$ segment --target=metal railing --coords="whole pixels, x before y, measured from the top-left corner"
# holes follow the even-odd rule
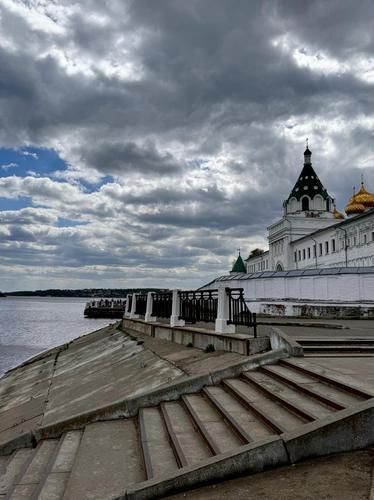
[[[152,316],[160,318],[170,318],[172,311],[172,292],[166,292],[164,293],[153,293],[153,297]]]
[[[143,294],[138,294],[140,295],[136,295],[135,314],[144,316],[146,312],[147,300],[147,295]]]
[[[243,288],[226,288],[226,292],[229,298],[229,317],[228,324],[241,325],[249,327],[253,327],[254,333],[254,337],[257,337],[257,330],[256,313],[251,313],[246,304],[244,297]]]
[[[218,295],[217,290],[208,290],[204,291],[179,291],[180,303],[180,318],[189,323],[206,322],[214,322],[217,316]]]

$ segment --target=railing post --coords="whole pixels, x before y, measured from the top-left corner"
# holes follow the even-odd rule
[[[153,302],[153,292],[148,292],[147,297],[147,302],[146,309],[145,318],[144,318],[146,322],[153,322],[157,321],[157,318],[154,316],[152,316]]]
[[[124,318],[126,318],[130,317],[130,312],[131,312],[129,308],[129,302],[130,302],[129,298],[133,296],[130,294],[129,293],[126,297],[126,305],[125,309]]]
[[[136,309],[136,301],[137,295],[135,292],[132,296],[132,302],[130,315],[130,319],[138,319],[139,317],[140,316],[135,313]]]
[[[226,292],[226,287],[221,285],[218,289],[218,294],[217,317],[215,323],[215,331],[218,333],[235,333],[235,325],[231,324],[228,324],[229,318],[229,298]]]
[[[180,318],[180,297],[177,289],[176,289],[172,291],[172,314],[170,318],[170,324],[172,327],[179,326],[185,326],[185,321],[181,319]]]

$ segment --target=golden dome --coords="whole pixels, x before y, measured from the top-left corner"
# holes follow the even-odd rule
[[[365,211],[365,207],[366,206],[361,203],[357,202],[356,198],[357,196],[355,193],[355,188],[353,188],[353,194],[349,201],[348,202],[347,206],[345,207],[345,211],[347,215],[352,215],[362,213]]]
[[[334,202],[334,206],[333,215],[335,219],[343,219],[345,218],[343,214],[336,209],[336,206]]]
[[[361,185],[361,187],[358,193],[356,194],[355,199],[356,203],[362,204],[365,208],[369,208],[374,207],[374,195],[366,190],[364,186],[364,182],[362,180]]]
[[[349,215],[357,214],[362,213],[365,211],[365,207],[363,204],[359,203],[358,204],[353,196],[345,209],[346,214]]]

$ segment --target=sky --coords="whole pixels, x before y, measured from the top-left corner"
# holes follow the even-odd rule
[[[229,271],[240,247],[243,258],[255,247],[267,248],[266,227],[282,216],[282,201],[287,198],[302,168],[305,141],[308,136],[314,169],[342,211],[355,185],[359,186],[362,173],[368,189],[374,192],[374,5],[373,1],[323,0],[234,0],[84,0],[80,2],[49,0],[0,0],[0,291],[29,290],[45,288],[144,287],[195,288]]]

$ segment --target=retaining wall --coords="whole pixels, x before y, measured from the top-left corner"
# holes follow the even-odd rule
[[[213,331],[200,329],[189,327],[173,327],[160,323],[146,323],[144,320],[123,318],[122,323],[123,329],[131,331],[138,332],[160,339],[169,341],[184,345],[189,345],[200,349],[204,349],[209,345],[213,345],[216,350],[220,350],[237,353],[248,356],[270,349],[270,341],[268,337],[264,337],[252,338],[245,334],[220,334]]]

